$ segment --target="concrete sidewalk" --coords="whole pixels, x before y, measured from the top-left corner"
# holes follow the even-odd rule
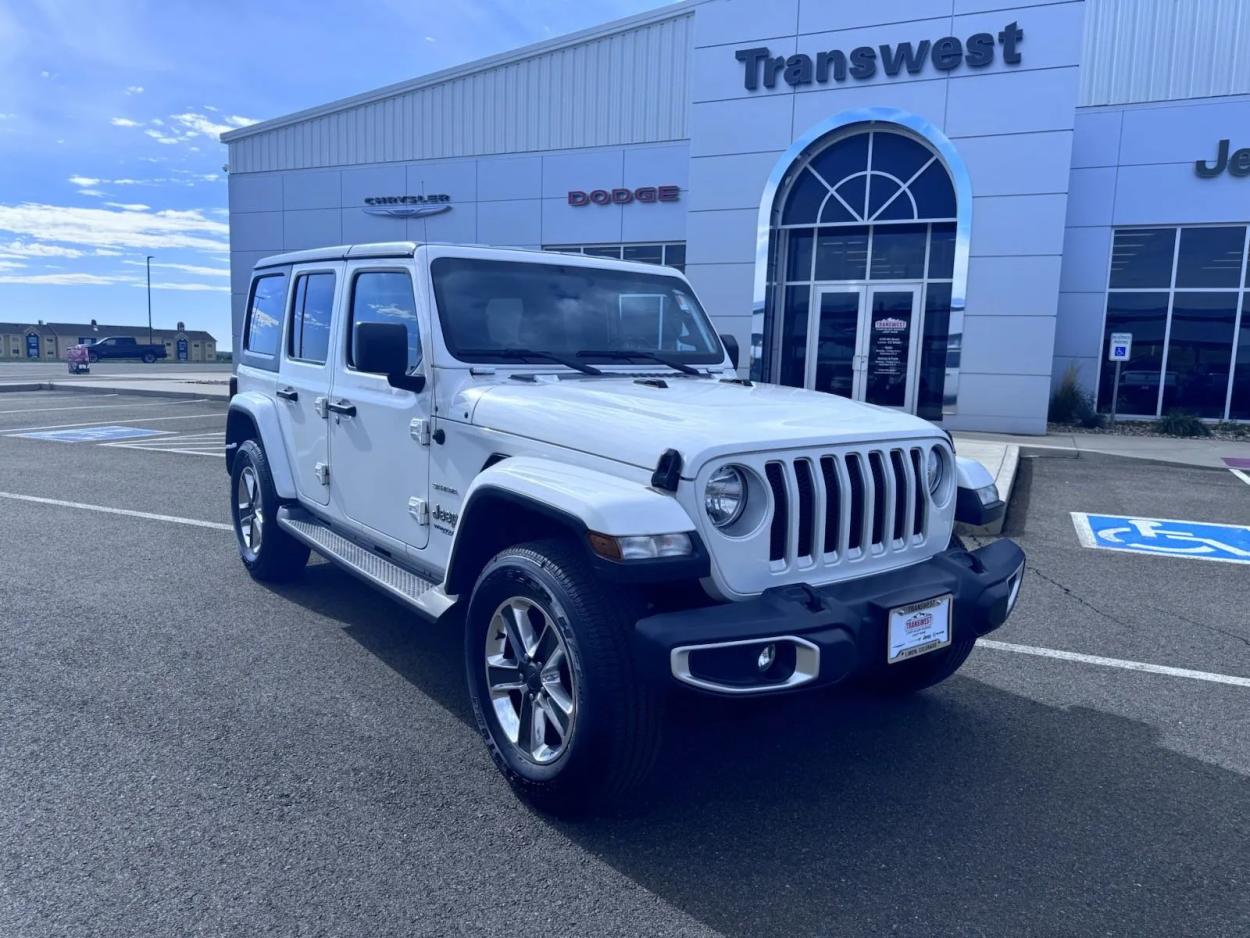
[[[975,444],[1013,445],[1019,447],[1065,451],[1076,454],[1095,453],[1130,458],[1151,460],[1200,467],[1226,469],[1225,459],[1250,459],[1250,443],[1222,440],[1070,433],[1032,436],[962,432],[956,435],[960,452]]]
[[[114,393],[175,398],[205,398],[224,401],[229,397],[229,375],[205,373],[180,375],[176,378],[155,376],[99,376],[68,376],[64,379],[33,381],[0,381],[0,393],[44,390],[89,393]]]

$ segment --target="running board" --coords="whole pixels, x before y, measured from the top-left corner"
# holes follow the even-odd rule
[[[445,593],[439,584],[426,579],[336,533],[300,507],[283,506],[278,511],[277,522],[280,527],[313,550],[369,584],[382,590],[395,599],[436,620],[456,602]]]

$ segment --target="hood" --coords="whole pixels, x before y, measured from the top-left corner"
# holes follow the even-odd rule
[[[659,374],[667,388],[640,383],[633,377],[572,378],[532,383],[511,382],[483,389],[470,416],[474,425],[599,455],[644,468],[654,468],[661,453],[672,447],[682,454],[688,477],[707,459],[730,454],[937,435],[939,431],[929,422],[905,413],[808,390],[762,384],[749,387],[719,380],[677,377]]]

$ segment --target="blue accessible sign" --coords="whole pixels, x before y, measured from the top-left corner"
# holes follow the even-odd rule
[[[50,440],[64,442],[108,442],[117,440],[141,438],[159,435],[164,435],[166,431],[116,425],[84,427],[14,434],[10,435],[23,438]]]
[[[1250,564],[1250,526],[1071,512],[1078,539],[1084,547],[1158,556],[1169,556]]]

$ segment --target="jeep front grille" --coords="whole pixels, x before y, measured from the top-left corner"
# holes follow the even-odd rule
[[[769,560],[776,567],[831,565],[866,554],[881,555],[904,550],[927,539],[932,507],[924,477],[927,446],[910,445],[897,447],[805,455],[783,459],[769,459],[764,465],[764,475],[772,497],[773,511],[770,523]]]

